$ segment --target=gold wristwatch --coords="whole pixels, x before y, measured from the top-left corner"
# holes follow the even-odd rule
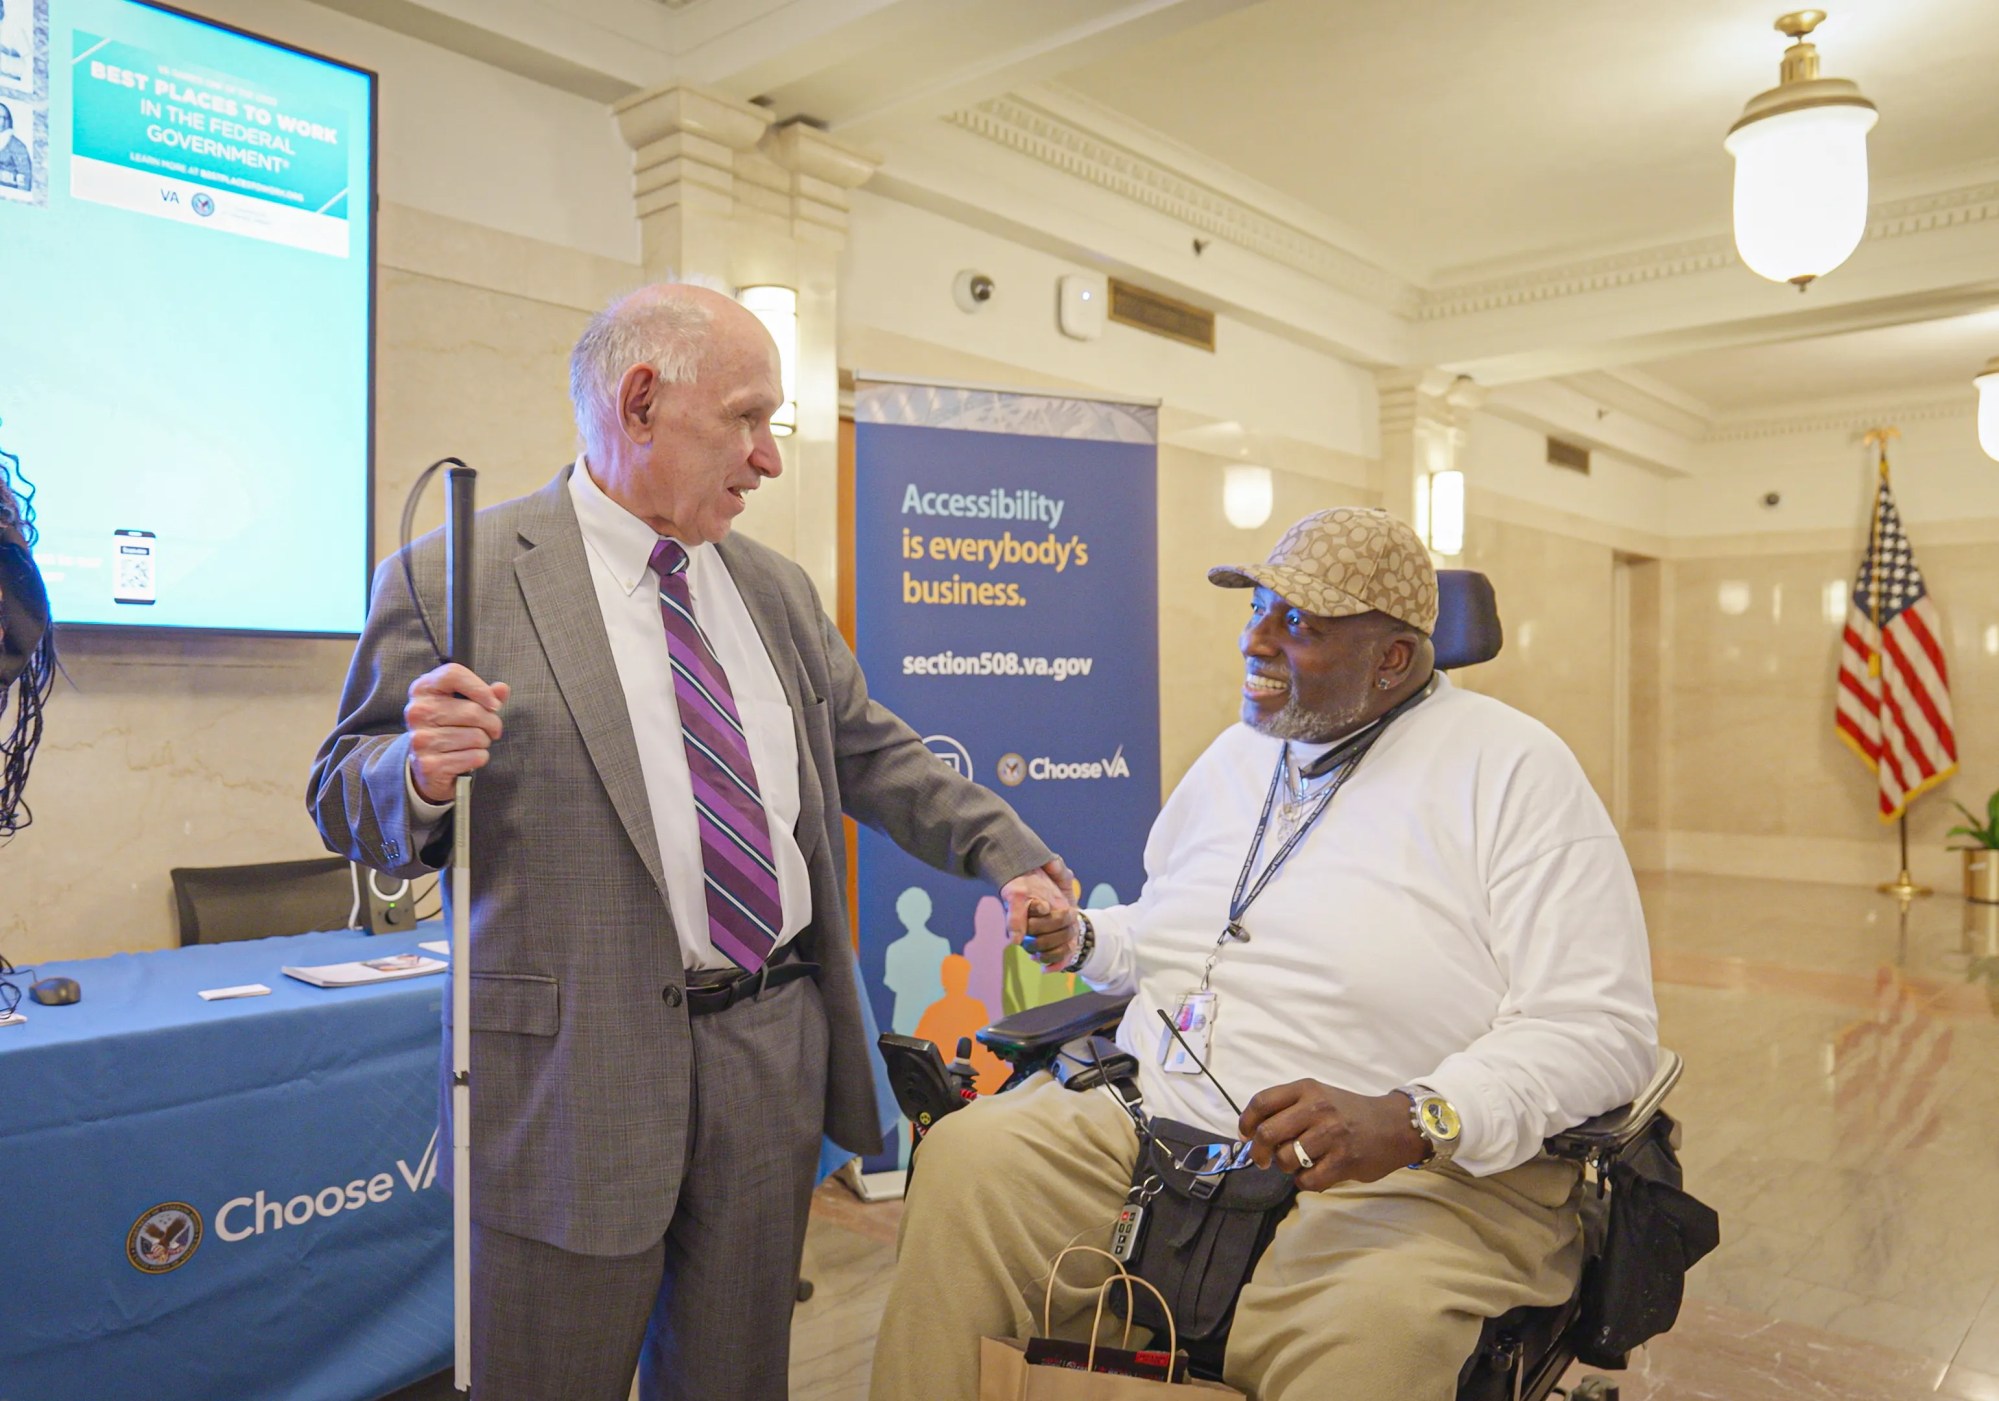
[[[1451,1162],[1459,1145],[1462,1126],[1459,1114],[1449,1101],[1429,1090],[1414,1086],[1404,1086],[1397,1091],[1410,1099],[1412,1127],[1426,1140],[1430,1150],[1426,1157],[1408,1166],[1413,1168],[1438,1170]]]

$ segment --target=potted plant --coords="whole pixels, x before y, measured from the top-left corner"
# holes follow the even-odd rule
[[[1974,813],[1959,803],[1954,803],[1968,824],[1952,827],[1947,835],[1967,838],[1970,844],[1953,848],[1965,852],[1965,895],[1968,900],[1999,905],[1999,791],[1995,791],[1988,800],[1986,818],[1982,825]]]

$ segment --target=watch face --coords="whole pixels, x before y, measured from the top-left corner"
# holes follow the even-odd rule
[[[1455,1141],[1461,1132],[1461,1121],[1457,1112],[1449,1102],[1437,1097],[1428,1097],[1421,1101],[1419,1108],[1425,1131],[1433,1138],[1444,1141]]]

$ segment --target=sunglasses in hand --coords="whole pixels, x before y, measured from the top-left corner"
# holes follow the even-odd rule
[[[1143,1115],[1117,1091],[1107,1085],[1112,1095],[1131,1117],[1142,1139],[1159,1148],[1178,1170],[1200,1177],[1217,1176],[1254,1165],[1249,1141],[1202,1143],[1184,1151],[1174,1159],[1152,1132]],[[1161,1008],[1157,1014],[1202,1075],[1206,1077],[1241,1119],[1242,1110],[1187,1042],[1167,1012]]]

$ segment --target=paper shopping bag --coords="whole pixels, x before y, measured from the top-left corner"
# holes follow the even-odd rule
[[[1025,1356],[1026,1344],[1023,1340],[982,1338],[979,1401],[1191,1401],[1195,1398],[1243,1398],[1243,1393],[1224,1384],[1195,1379],[1179,1384],[1027,1363]]]
[[[1163,1297],[1146,1281],[1127,1272],[1120,1261],[1093,1247],[1071,1246],[1055,1258],[1044,1300],[1043,1335],[1049,1334],[1055,1273],[1069,1253],[1090,1253],[1112,1259],[1119,1271],[1100,1286],[1088,1345],[1043,1337],[1029,1340],[982,1338],[979,1401],[1170,1401],[1195,1395],[1242,1398],[1243,1393],[1219,1383],[1196,1380],[1169,1381],[1160,1378],[1185,1375],[1185,1357],[1177,1348],[1177,1331]],[[1151,1291],[1166,1314],[1168,1336],[1166,1349],[1129,1349],[1131,1325],[1127,1320],[1122,1345],[1112,1348],[1096,1341],[1109,1291],[1119,1285],[1129,1290],[1135,1285]]]

